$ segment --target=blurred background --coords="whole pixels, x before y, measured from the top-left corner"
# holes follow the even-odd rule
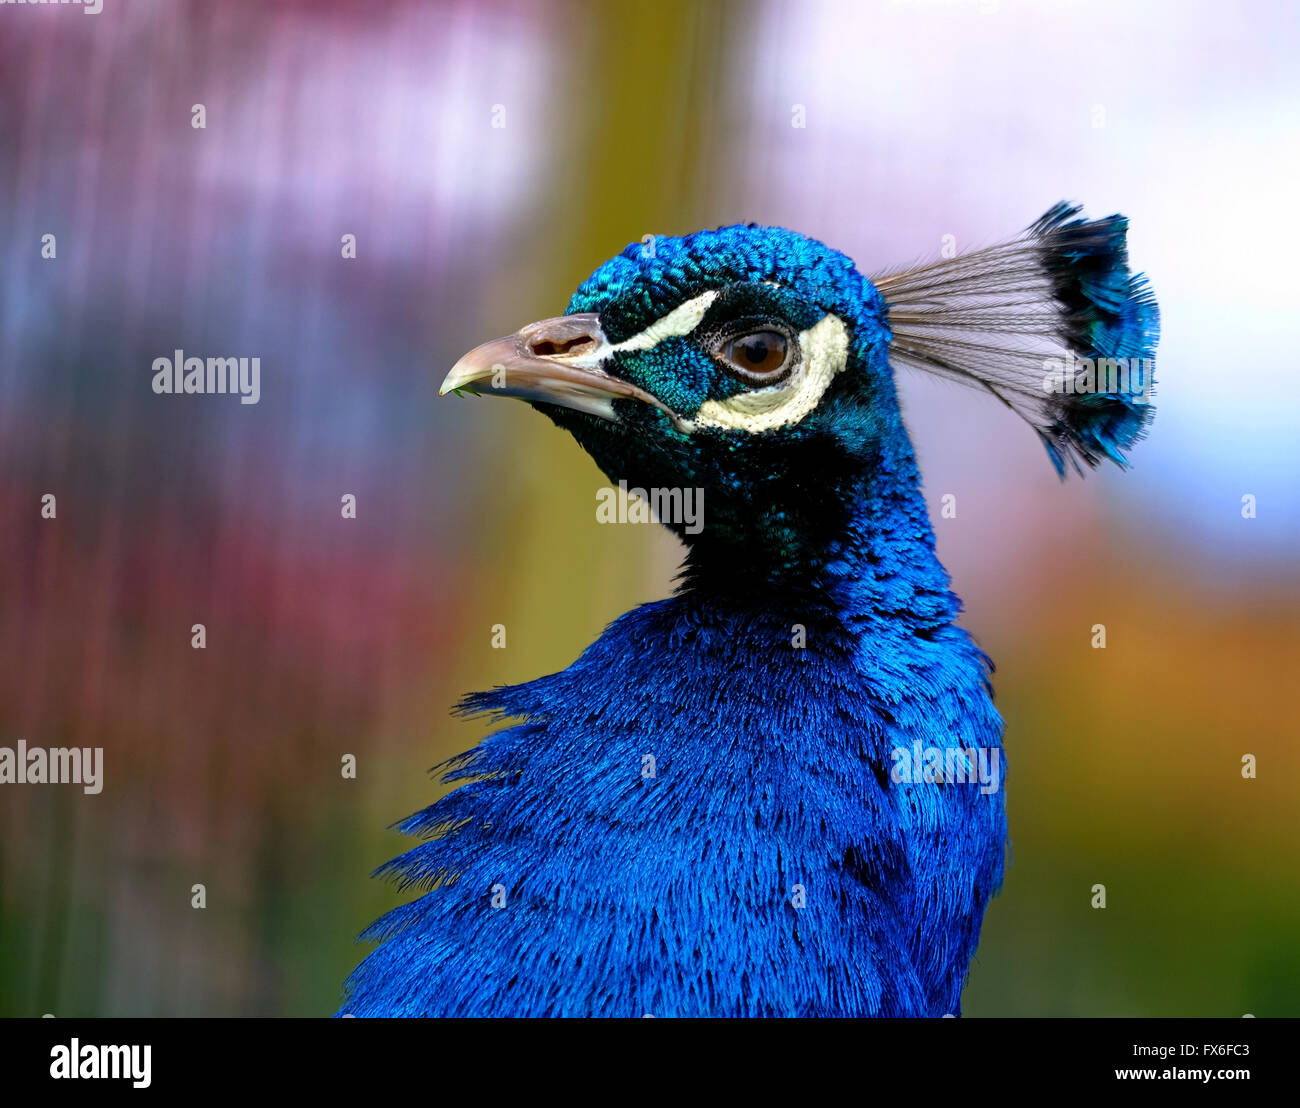
[[[607,482],[570,440],[522,404],[435,398],[444,371],[470,346],[561,310],[581,278],[631,240],[746,220],[788,225],[844,250],[867,272],[1011,236],[1061,198],[1132,217],[1131,251],[1162,303],[1158,417],[1131,470],[1059,482],[1034,434],[994,401],[944,382],[906,378],[903,391],[943,556],[968,607],[963,621],[997,662],[997,702],[1007,721],[1012,865],[989,914],[965,998],[966,1015],[1300,1015],[1300,448],[1292,214],[1300,160],[1300,9],[1284,0],[1236,13],[1220,4],[923,0],[871,3],[571,3],[105,0],[100,15],[69,7],[0,8],[0,745],[104,747],[105,789],[0,786],[0,1015],[328,1015],[363,949],[354,936],[400,896],[369,873],[406,844],[386,827],[439,794],[427,767],[479,740],[485,725],[448,718],[461,693],[561,669],[618,613],[668,592],[681,551],[666,531],[595,524],[593,491]],[[261,401],[154,395],[151,363],[173,352],[261,357]],[[956,494],[957,518],[938,518],[943,494]],[[495,623],[508,627],[508,650],[490,648]],[[206,885],[207,909],[191,909],[193,884]]]

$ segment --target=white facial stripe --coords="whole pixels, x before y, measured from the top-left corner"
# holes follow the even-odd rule
[[[629,350],[633,351],[651,349],[664,339],[690,334],[702,321],[709,307],[719,294],[716,290],[711,290],[691,300],[685,302],[638,334],[612,347],[613,351]]]
[[[828,313],[814,327],[798,335],[802,356],[801,364],[789,379],[776,386],[742,393],[727,400],[705,400],[694,420],[682,420],[682,429],[689,432],[704,427],[746,431],[755,434],[798,423],[814,410],[834,378],[847,364],[849,343],[847,327],[837,316]]]
[[[717,290],[711,290],[699,296],[683,303],[636,335],[617,344],[602,343],[599,347],[576,357],[565,359],[568,364],[587,367],[597,365],[616,352],[649,350],[665,339],[688,335],[701,323],[709,307],[718,295]]]

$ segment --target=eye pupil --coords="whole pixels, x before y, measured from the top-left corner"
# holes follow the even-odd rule
[[[748,334],[731,340],[725,348],[724,355],[731,364],[748,375],[763,376],[773,375],[782,369],[786,361],[787,343],[785,337],[773,330]]]

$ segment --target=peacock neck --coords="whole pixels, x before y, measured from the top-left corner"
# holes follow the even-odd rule
[[[708,527],[690,547],[683,573],[682,593],[723,607],[805,610],[811,618],[837,623],[855,632],[910,636],[953,622],[961,609],[935,551],[934,539],[913,456],[908,448],[878,453],[869,465],[827,481],[814,496],[805,485],[786,495],[772,495],[758,508],[748,503],[743,527],[731,527],[724,512],[721,526]]]

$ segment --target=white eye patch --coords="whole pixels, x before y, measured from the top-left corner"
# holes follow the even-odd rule
[[[845,368],[848,358],[849,338],[846,326],[836,315],[828,314],[809,330],[799,333],[799,344],[803,356],[799,365],[788,379],[772,387],[744,392],[725,400],[706,400],[693,420],[681,420],[678,425],[688,433],[705,427],[742,431],[755,434],[798,423],[816,408],[836,374]]]
[[[798,423],[816,408],[833,379],[847,365],[849,340],[846,326],[836,315],[828,314],[809,330],[799,333],[800,363],[788,379],[772,387],[748,391],[724,400],[706,400],[693,420],[674,415],[673,424],[688,434],[702,428],[737,430],[755,434]],[[712,290],[683,303],[636,335],[616,344],[602,342],[595,348],[565,359],[567,364],[584,367],[598,366],[616,352],[649,350],[664,340],[689,335],[699,326],[719,292]]]

